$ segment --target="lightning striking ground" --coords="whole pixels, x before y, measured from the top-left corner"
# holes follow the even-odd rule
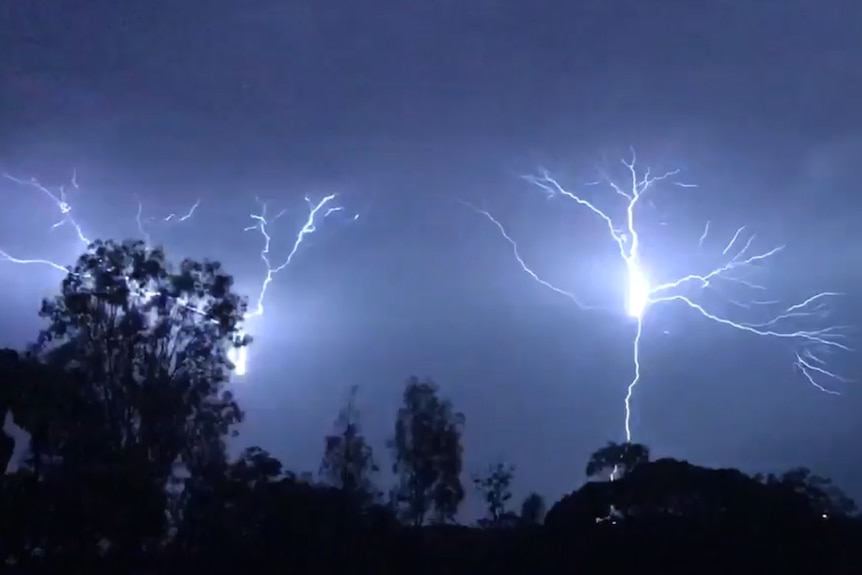
[[[290,265],[307,236],[315,232],[318,221],[345,209],[341,206],[332,206],[337,194],[329,194],[315,204],[306,197],[309,213],[306,221],[297,234],[290,250],[280,263],[274,264],[270,258],[272,239],[267,228],[286,212],[286,209],[267,221],[267,206],[261,202],[261,213],[249,215],[255,223],[245,228],[246,232],[256,230],[263,236],[264,244],[259,255],[265,266],[266,272],[262,280],[253,306],[243,317],[243,321],[264,315],[264,301],[269,287],[276,275]],[[80,190],[77,180],[77,173],[73,173],[70,186],[61,186],[55,193],[35,179],[25,180],[3,173],[3,179],[36,190],[52,201],[59,213],[60,219],[50,227],[51,231],[64,225],[73,228],[78,242],[82,243],[82,249],[87,249],[92,242],[73,215],[73,206],[69,198],[70,190]],[[139,200],[135,218],[138,233],[149,248],[153,241],[146,225],[153,223],[182,223],[193,217],[202,203],[199,198],[185,213],[173,212],[164,217],[144,216],[144,204]],[[17,257],[0,248],[0,260],[23,265],[35,264],[48,266],[62,273],[69,273],[70,268],[55,261],[39,258],[28,259]],[[238,376],[246,375],[248,368],[247,346],[229,348],[228,355],[234,366],[234,373]],[[241,330],[240,337],[245,335]],[[353,219],[358,219],[358,213]]]
[[[635,323],[632,354],[634,374],[626,388],[624,400],[624,431],[626,442],[632,442],[631,407],[634,392],[641,379],[641,343],[644,332],[644,316],[657,304],[675,302],[684,304],[708,320],[752,335],[793,341],[798,344],[792,360],[794,367],[812,386],[825,393],[839,394],[825,383],[850,381],[828,368],[824,355],[830,351],[852,351],[845,343],[847,326],[836,325],[809,329],[794,328],[791,324],[805,318],[825,319],[828,313],[826,307],[827,300],[843,295],[832,291],[816,293],[803,301],[782,309],[765,322],[738,322],[713,313],[682,292],[683,288],[709,289],[720,283],[740,285],[750,291],[763,292],[766,288],[740,276],[782,252],[784,245],[761,252],[752,252],[755,235],[745,235],[746,227],[739,228],[721,252],[722,256],[730,256],[724,265],[703,273],[692,273],[664,283],[653,283],[642,262],[640,238],[637,224],[637,209],[648,191],[664,181],[686,189],[697,186],[673,181],[679,172],[672,171],[653,177],[648,168],[641,177],[635,167],[636,159],[633,151],[631,161],[621,160],[630,175],[630,183],[624,188],[608,179],[611,190],[626,203],[624,225],[618,226],[612,218],[592,202],[562,186],[546,172],[526,179],[546,192],[549,197],[560,196],[572,201],[591,212],[602,221],[624,264],[627,278],[625,312]],[[486,210],[467,204],[494,224],[502,236],[512,247],[516,260],[523,271],[540,284],[572,300],[582,309],[596,309],[581,302],[574,293],[558,287],[542,278],[527,265],[519,253],[517,244],[499,221]],[[778,301],[754,299],[747,302],[732,301],[731,303],[744,309],[777,305]],[[703,247],[709,235],[710,227],[708,221],[697,245]]]

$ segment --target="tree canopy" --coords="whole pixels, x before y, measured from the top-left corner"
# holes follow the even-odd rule
[[[465,495],[461,479],[463,448],[460,440],[465,420],[463,414],[454,411],[450,401],[440,397],[437,385],[431,381],[422,381],[413,376],[405,387],[402,406],[397,415],[394,435],[389,444],[392,451],[394,462],[393,470],[397,476],[398,482],[393,492],[394,502],[404,519],[417,526],[423,525],[429,512],[433,513],[435,521],[439,523],[453,520]]]

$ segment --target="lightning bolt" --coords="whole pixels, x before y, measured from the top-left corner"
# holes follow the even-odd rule
[[[72,227],[77,238],[84,246],[88,246],[91,242],[85,234],[82,228],[74,218],[72,207],[68,199],[66,185],[60,187],[56,194],[34,178],[24,180],[3,172],[2,178],[17,184],[29,187],[40,192],[54,204],[60,216],[56,223],[51,226],[51,231],[64,226]],[[0,247],[0,257],[12,263],[27,265],[31,264],[46,265],[64,273],[68,271],[66,267],[50,260],[42,259],[23,259],[14,257]],[[80,189],[77,181],[77,172],[73,172],[69,186],[76,191]]]
[[[799,345],[793,353],[793,367],[815,388],[828,394],[839,394],[822,381],[845,382],[850,381],[830,370],[824,357],[829,351],[852,351],[844,342],[847,326],[829,326],[813,329],[794,329],[792,324],[804,318],[825,319],[828,314],[826,301],[844,294],[829,291],[817,293],[800,302],[780,310],[768,321],[756,323],[734,321],[710,311],[683,293],[684,288],[704,290],[721,283],[741,286],[750,291],[762,291],[766,288],[740,276],[780,253],[785,247],[780,246],[761,252],[753,252],[754,235],[745,235],[746,227],[739,228],[720,253],[728,258],[724,265],[703,273],[691,273],[668,282],[652,284],[642,263],[640,238],[637,223],[637,210],[644,197],[661,182],[666,181],[679,187],[692,188],[697,186],[673,181],[679,170],[653,176],[648,168],[641,177],[635,167],[636,157],[632,149],[631,161],[621,160],[630,175],[628,186],[622,187],[608,179],[611,190],[625,202],[625,217],[621,226],[589,200],[564,188],[546,172],[526,177],[529,182],[543,190],[551,197],[562,196],[590,212],[603,223],[625,266],[627,280],[625,310],[635,324],[632,352],[634,374],[626,388],[624,400],[624,429],[626,441],[632,442],[631,403],[636,388],[641,379],[641,343],[644,332],[644,316],[657,304],[677,302],[687,306],[708,320],[752,335],[793,341]],[[503,225],[486,210],[467,204],[471,208],[489,220],[512,247],[516,260],[523,271],[540,284],[572,300],[582,309],[596,309],[582,303],[573,293],[558,287],[543,279],[527,265],[519,253],[517,243],[506,231]],[[775,305],[779,302],[753,299],[748,302],[730,302],[745,309]],[[698,242],[702,248],[709,234],[709,221]]]
[[[73,207],[69,200],[68,192],[69,188],[76,191],[81,190],[77,180],[77,172],[74,171],[69,184],[60,186],[55,193],[34,178],[26,180],[4,173],[2,177],[11,182],[37,190],[52,201],[60,215],[60,219],[51,226],[50,230],[55,230],[65,225],[73,228],[76,238],[82,245],[86,249],[92,242],[83,230],[82,225],[77,222],[73,215]],[[149,247],[151,244],[151,235],[145,228],[145,224],[159,220],[165,222],[177,221],[183,222],[191,218],[202,202],[198,199],[187,212],[181,216],[172,213],[163,218],[143,217],[143,203],[139,201],[136,216],[136,220],[138,231]],[[15,264],[33,264],[46,265],[64,273],[68,272],[69,268],[54,261],[45,259],[24,259],[13,256],[8,252],[0,248],[0,258]]]
[[[259,201],[261,208],[260,213],[249,215],[255,223],[245,228],[246,231],[257,230],[263,238],[264,244],[259,256],[263,262],[266,270],[253,309],[243,316],[243,320],[264,315],[264,301],[269,287],[276,275],[290,265],[307,236],[315,232],[317,222],[330,216],[335,213],[344,211],[344,207],[332,205],[337,195],[332,193],[314,204],[307,196],[305,200],[309,207],[307,220],[296,235],[292,246],[284,259],[279,264],[274,264],[270,257],[270,252],[272,241],[268,228],[287,211],[283,210],[271,219],[267,220],[267,205]],[[52,201],[59,211],[60,218],[51,229],[66,225],[71,226],[85,249],[92,243],[73,216],[72,205],[69,201],[66,187],[61,187],[56,194],[35,179],[23,180],[4,173],[3,177],[9,181],[35,189]],[[137,230],[147,246],[152,244],[151,236],[147,229],[149,223],[177,223],[184,222],[192,218],[202,202],[199,198],[185,213],[173,212],[164,217],[144,216],[144,207],[142,201],[138,201],[135,220],[137,225]],[[70,268],[53,261],[45,259],[22,259],[0,249],[0,258],[15,264],[37,264],[49,266],[63,273],[69,273]],[[231,347],[228,351],[229,358],[234,364],[235,373],[239,376],[245,375],[248,367],[247,346]],[[71,189],[78,190],[77,173],[72,174]],[[238,341],[243,341],[245,334],[241,330]],[[198,311],[183,302],[178,302],[194,311]],[[145,293],[143,297],[151,297],[155,293]],[[352,219],[357,220],[359,216],[355,214]]]
[[[51,200],[60,214],[60,219],[50,228],[53,230],[65,225],[72,227],[75,232],[76,238],[82,245],[82,249],[86,249],[93,243],[84,232],[82,226],[74,219],[72,205],[69,201],[66,186],[61,186],[56,194],[35,179],[25,180],[3,173],[2,177],[11,182],[37,190]],[[28,265],[32,264],[48,266],[64,274],[71,273],[71,268],[51,260],[39,258],[26,259],[13,256],[8,252],[0,248],[0,258],[14,264]],[[148,247],[152,244],[151,237],[144,224],[158,220],[154,217],[143,218],[143,203],[139,201],[136,216],[137,229]],[[190,219],[201,203],[198,199],[187,212],[179,217],[174,213],[159,219],[164,222],[176,221],[181,222]],[[70,183],[72,189],[80,190],[77,180],[77,172],[75,170]],[[156,292],[146,292],[142,294],[144,298],[153,297]],[[196,312],[200,311],[182,302],[178,303]]]
[[[201,200],[197,199],[195,202],[185,214],[179,216],[173,212],[164,217],[158,218],[151,216],[144,218],[143,213],[143,202],[138,199],[138,206],[136,214],[136,222],[138,231],[148,247],[152,245],[151,235],[146,228],[147,224],[159,221],[164,223],[173,222],[184,222],[191,218],[200,205]]]
[[[254,307],[245,315],[243,319],[264,316],[264,301],[268,290],[276,275],[290,265],[307,236],[317,231],[317,222],[345,209],[341,206],[330,205],[336,198],[336,194],[329,194],[316,203],[305,197],[308,208],[307,219],[296,235],[292,247],[280,263],[274,264],[270,255],[272,240],[269,229],[287,210],[282,210],[268,220],[267,213],[267,204],[258,200],[260,207],[260,213],[253,213],[249,216],[254,223],[246,227],[243,231],[257,231],[263,239],[263,246],[260,252],[259,256],[265,267],[265,273],[260,285]],[[247,345],[230,349],[229,357],[235,366],[235,373],[239,376],[246,375],[248,367],[248,352]],[[358,213],[353,219],[358,219]]]

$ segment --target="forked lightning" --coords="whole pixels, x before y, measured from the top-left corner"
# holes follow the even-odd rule
[[[279,265],[274,265],[270,257],[270,251],[272,239],[267,228],[285,213],[284,209],[268,221],[267,216],[267,205],[261,202],[261,213],[249,215],[255,223],[245,228],[245,231],[258,231],[264,239],[263,246],[260,253],[260,257],[264,264],[266,272],[262,281],[255,304],[249,312],[245,315],[244,319],[264,315],[264,300],[268,289],[277,274],[290,265],[306,237],[316,231],[316,220],[325,218],[334,213],[343,211],[343,207],[330,205],[336,197],[335,193],[326,196],[315,204],[308,197],[304,198],[309,207],[309,213],[306,221],[297,234],[291,249]],[[247,346],[230,349],[230,358],[235,366],[235,373],[241,377],[247,372],[248,356]],[[355,215],[353,219],[357,219],[359,215]]]
[[[686,188],[697,186],[675,182],[676,170],[654,177],[647,168],[641,177],[635,167],[635,156],[633,151],[631,161],[622,161],[631,179],[625,187],[608,180],[611,191],[622,200],[625,210],[620,227],[611,216],[591,201],[565,188],[547,173],[525,178],[551,196],[560,196],[576,203],[602,221],[625,266],[627,281],[625,311],[636,323],[633,344],[633,378],[628,384],[624,400],[624,429],[626,441],[632,441],[631,416],[632,395],[641,377],[640,347],[645,314],[657,304],[679,301],[709,320],[753,335],[790,340],[799,344],[793,354],[793,364],[807,381],[821,391],[833,394],[839,393],[826,385],[827,381],[848,381],[828,368],[823,355],[830,350],[851,351],[844,342],[847,327],[838,325],[804,329],[792,326],[804,319],[825,319],[827,300],[842,295],[836,292],[817,293],[798,303],[781,309],[765,322],[738,322],[711,312],[682,292],[683,288],[707,289],[721,282],[738,285],[751,292],[762,292],[765,288],[742,277],[745,272],[782,252],[784,245],[766,251],[753,253],[754,235],[745,235],[745,227],[739,228],[721,252],[723,257],[732,254],[724,265],[703,273],[692,273],[667,282],[653,282],[643,265],[637,216],[639,207],[648,192],[663,182]],[[574,293],[558,287],[542,278],[528,266],[519,253],[517,244],[501,223],[486,210],[469,206],[492,222],[512,248],[518,264],[530,277],[544,286],[572,300],[582,309],[596,309],[581,301]],[[729,302],[744,309],[777,305],[777,301],[751,300],[746,302],[734,301]],[[709,234],[709,221],[698,243],[702,247]]]
[[[298,233],[290,251],[281,263],[274,265],[270,258],[270,252],[272,240],[267,227],[286,212],[281,212],[268,221],[266,217],[266,205],[262,204],[261,213],[249,216],[256,222],[244,229],[258,231],[265,241],[259,256],[264,263],[266,271],[254,304],[243,318],[244,320],[264,315],[264,301],[268,288],[278,273],[291,264],[305,238],[316,230],[317,221],[343,209],[342,207],[331,205],[337,196],[332,193],[315,204],[306,198],[309,208],[309,212],[307,220]],[[73,228],[77,239],[85,250],[90,245],[91,241],[73,215],[73,206],[68,196],[70,191],[79,189],[76,172],[69,186],[60,187],[55,193],[35,179],[25,180],[6,174],[2,175],[5,180],[28,187],[41,193],[53,202],[61,217],[50,229],[66,226]],[[197,200],[188,211],[181,213],[172,213],[162,217],[145,217],[143,204],[139,201],[136,216],[137,231],[148,247],[152,244],[151,236],[147,229],[147,224],[158,222],[184,222],[193,217],[201,202]],[[17,264],[36,264],[49,266],[65,274],[69,272],[68,267],[47,259],[22,259],[0,248],[0,259]],[[244,375],[248,368],[247,347],[230,348],[229,356],[234,365],[235,373],[240,376]]]

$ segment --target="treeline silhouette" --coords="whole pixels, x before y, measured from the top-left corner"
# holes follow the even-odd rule
[[[476,526],[457,525],[465,495],[462,437],[465,419],[432,381],[408,379],[387,447],[394,463],[390,474],[381,473],[362,429],[353,391],[322,444],[322,461],[317,474],[296,474],[262,448],[253,447],[231,460],[225,446],[244,418],[239,405],[225,388],[232,368],[226,349],[252,343],[239,331],[246,303],[232,291],[232,281],[215,262],[184,261],[174,270],[161,252],[138,242],[95,242],[68,273],[58,296],[42,303],[41,315],[48,324],[28,351],[0,350],[0,415],[8,415],[30,437],[24,460],[0,478],[0,569],[10,573],[85,572],[136,573],[416,573],[600,573],[641,570],[700,574],[758,570],[771,573],[860,573],[862,529],[853,501],[827,480],[801,468],[778,475],[750,476],[734,469],[709,469],[673,459],[652,460],[646,445],[609,443],[584,462],[588,482],[576,489],[582,478],[569,477],[574,490],[549,508],[535,492],[516,505],[510,492],[516,470],[503,462],[492,462],[486,474],[471,478],[488,511]],[[0,433],[0,467],[11,463],[15,441]],[[570,457],[538,445],[535,459]]]

